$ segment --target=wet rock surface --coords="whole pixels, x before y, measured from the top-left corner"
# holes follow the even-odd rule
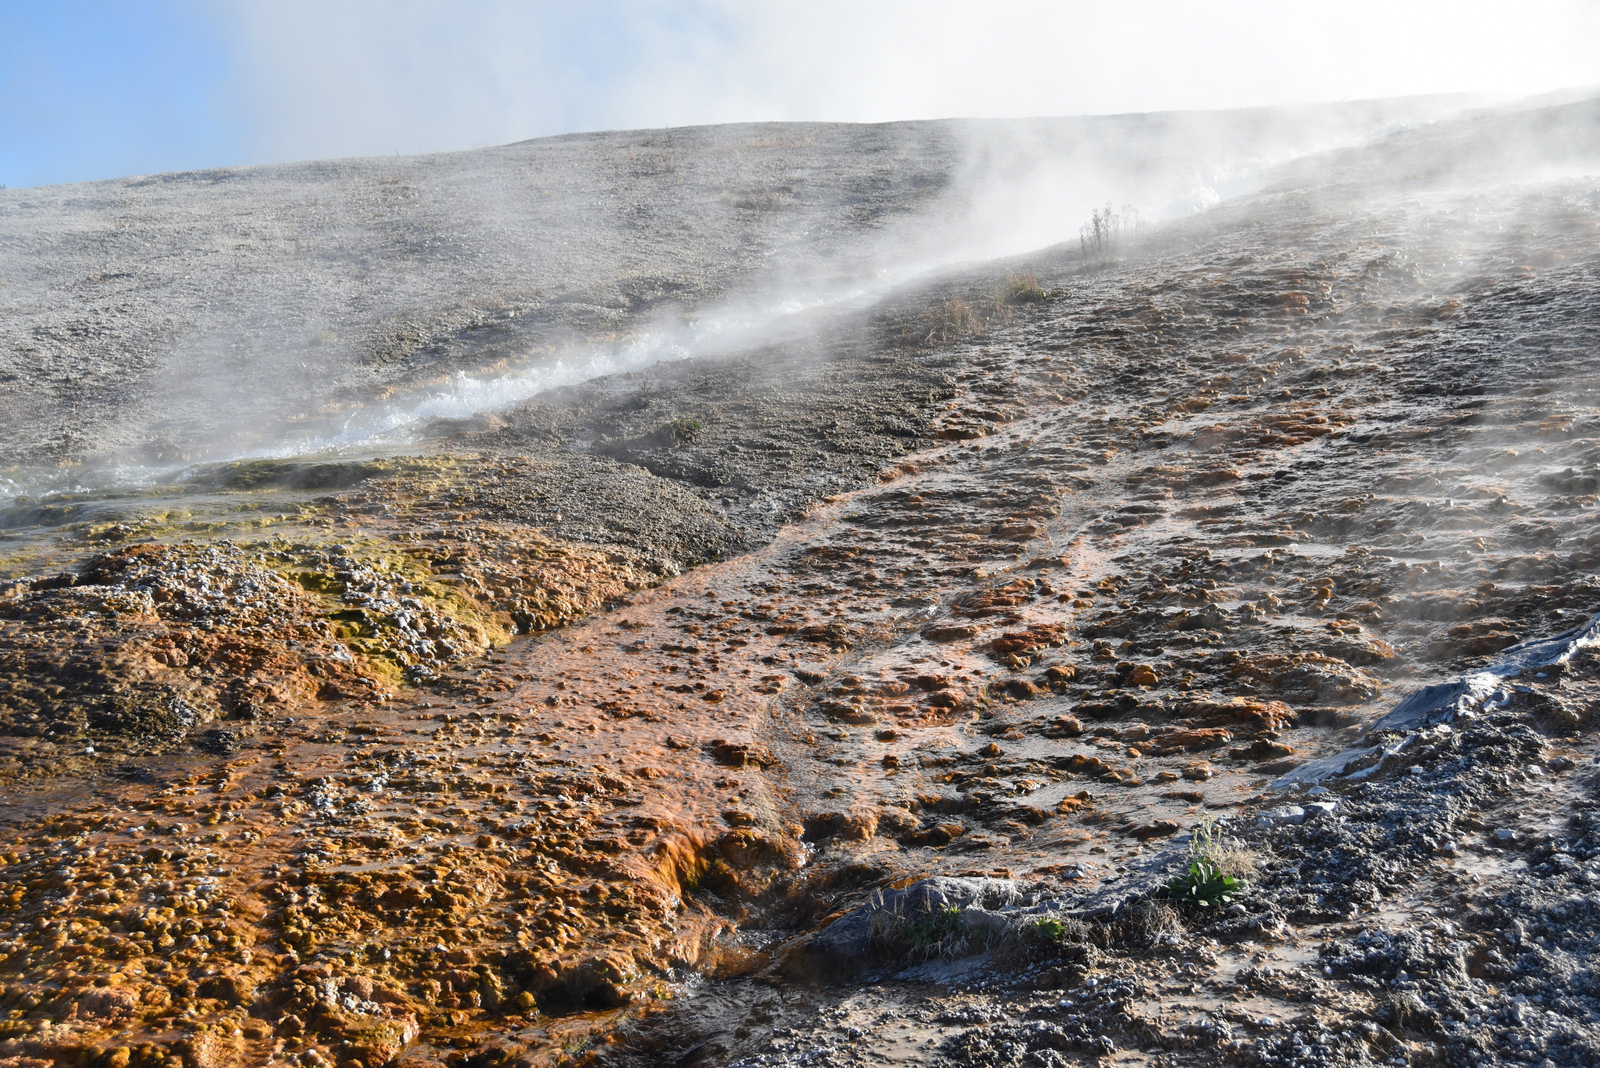
[[[1590,704],[1600,692],[1600,666],[1589,655],[1522,688],[1508,705],[1456,727],[1411,736],[1406,757],[1361,784],[1341,780],[1296,796],[1301,820],[1228,818],[1225,863],[1250,876],[1251,890],[1224,910],[1174,905],[1153,872],[1181,870],[1183,853],[1173,849],[1132,871],[1134,886],[1085,893],[1058,879],[1007,883],[1004,896],[993,893],[994,879],[932,880],[877,899],[831,926],[898,930],[900,938],[860,946],[844,984],[804,987],[776,984],[770,975],[711,984],[687,1007],[633,1024],[622,1052],[598,1056],[600,1063],[717,1063],[757,1065],[1153,1063],[1185,1065],[1587,1063],[1595,1057],[1594,992],[1588,974],[1593,939],[1594,765],[1591,736],[1540,719],[1534,711],[1553,698]],[[934,918],[955,907],[942,941],[930,938]],[[1588,750],[1581,768],[1568,754]]]
[[[1595,368],[1600,200],[1584,178],[1476,186],[1406,168],[1469,137],[1473,124],[1419,128],[1273,190],[1144,234],[1114,262],[1064,248],[950,273],[836,315],[802,317],[752,350],[593,379],[463,424],[400,457],[244,462],[115,499],[71,494],[13,504],[14,527],[52,531],[13,551],[0,597],[0,739],[9,772],[0,855],[0,1056],[68,1064],[1075,1064],[1589,1063],[1594,1057],[1588,970],[1596,669],[1588,651],[1518,676],[1470,717],[1387,734],[1371,726],[1410,692],[1484,668],[1511,645],[1585,624],[1600,605]],[[1169,903],[1163,885],[1183,870],[1189,829],[1216,814],[1248,893],[1212,912]],[[1374,757],[1286,793],[1272,786],[1297,768],[1356,747]]]

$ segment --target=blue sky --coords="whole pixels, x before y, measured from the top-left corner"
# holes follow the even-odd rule
[[[0,0],[0,183],[16,186],[203,166],[244,158],[249,154],[249,138],[228,83],[231,75],[227,42],[217,23],[180,4],[133,4],[88,0],[47,4]]]
[[[1060,114],[1242,106],[1437,92],[1475,92],[1515,96],[1600,83],[1600,0],[1524,0],[1520,3],[1352,0],[1318,5],[1290,0],[1120,0],[1116,5],[1072,0],[675,0],[454,0],[0,0],[0,182],[14,187],[196,168],[326,157],[459,149],[575,130],[772,119],[868,121],[965,115]]]

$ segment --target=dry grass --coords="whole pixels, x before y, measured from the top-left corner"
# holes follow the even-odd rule
[[[1084,261],[1091,264],[1102,265],[1115,262],[1127,238],[1139,234],[1143,229],[1136,209],[1125,204],[1119,214],[1109,203],[1104,208],[1093,211],[1090,221],[1080,228],[1080,245]]]
[[[1242,880],[1251,880],[1261,867],[1261,857],[1257,852],[1233,839],[1224,839],[1212,848],[1211,857],[1221,874]]]
[[[1008,276],[999,298],[1004,304],[1012,305],[1043,302],[1049,298],[1049,293],[1039,285],[1036,274],[1029,272]]]
[[[947,344],[977,335],[994,326],[1012,321],[1018,305],[1046,301],[1051,294],[1040,286],[1036,275],[1029,272],[1009,276],[1002,284],[987,292],[978,294],[971,298],[951,297],[928,309],[922,315],[920,335],[924,344]]]
[[[1208,814],[1203,816],[1191,833],[1190,852],[1193,857],[1210,860],[1222,875],[1246,881],[1257,873],[1262,859],[1255,850],[1224,834],[1213,819]]]
[[[970,302],[960,298],[953,298],[944,301],[926,314],[925,318],[928,328],[925,340],[931,343],[945,343],[974,335],[982,330],[985,324],[977,310]]]
[[[1181,917],[1177,909],[1167,902],[1157,899],[1139,901],[1124,910],[1115,926],[1118,940],[1123,943],[1135,946],[1150,946],[1164,935],[1181,933],[1184,929]]]
[[[1429,1030],[1435,1021],[1435,1015],[1414,991],[1397,991],[1390,994],[1379,1003],[1387,1012],[1387,1016],[1395,1028],[1403,1032],[1416,1032]]]

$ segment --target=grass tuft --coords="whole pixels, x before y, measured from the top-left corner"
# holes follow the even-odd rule
[[[985,325],[974,306],[964,299],[953,298],[943,302],[927,314],[926,318],[929,329],[925,341],[931,343],[946,343],[976,334],[982,330]]]
[[[876,912],[872,919],[871,942],[877,948],[887,953],[927,960],[935,958],[954,959],[972,950],[972,938],[964,918],[964,910],[961,906],[947,905],[911,914],[901,911],[899,907]]]
[[[1050,294],[1039,285],[1037,277],[1033,272],[1014,275],[1007,278],[1002,293],[1002,302],[1012,305],[1043,302],[1049,299]]]

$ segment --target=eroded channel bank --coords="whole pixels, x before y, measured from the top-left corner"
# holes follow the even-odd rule
[[[665,1004],[686,977],[764,967],[772,939],[815,929],[880,888],[935,873],[1092,888],[1135,878],[1133,863],[1206,813],[1245,809],[1287,767],[1341,749],[1397,695],[1589,616],[1597,603],[1595,305],[1599,208],[1591,185],[1554,183],[1510,192],[1403,188],[1377,200],[1302,188],[1230,206],[1093,268],[1074,249],[971,273],[899,297],[858,320],[717,362],[691,361],[541,397],[414,459],[225,468],[192,496],[64,526],[47,574],[10,584],[0,603],[10,768],[33,779],[8,794],[4,860],[5,1054],[57,1063],[499,1063],[618,1056],[604,1040]]]

